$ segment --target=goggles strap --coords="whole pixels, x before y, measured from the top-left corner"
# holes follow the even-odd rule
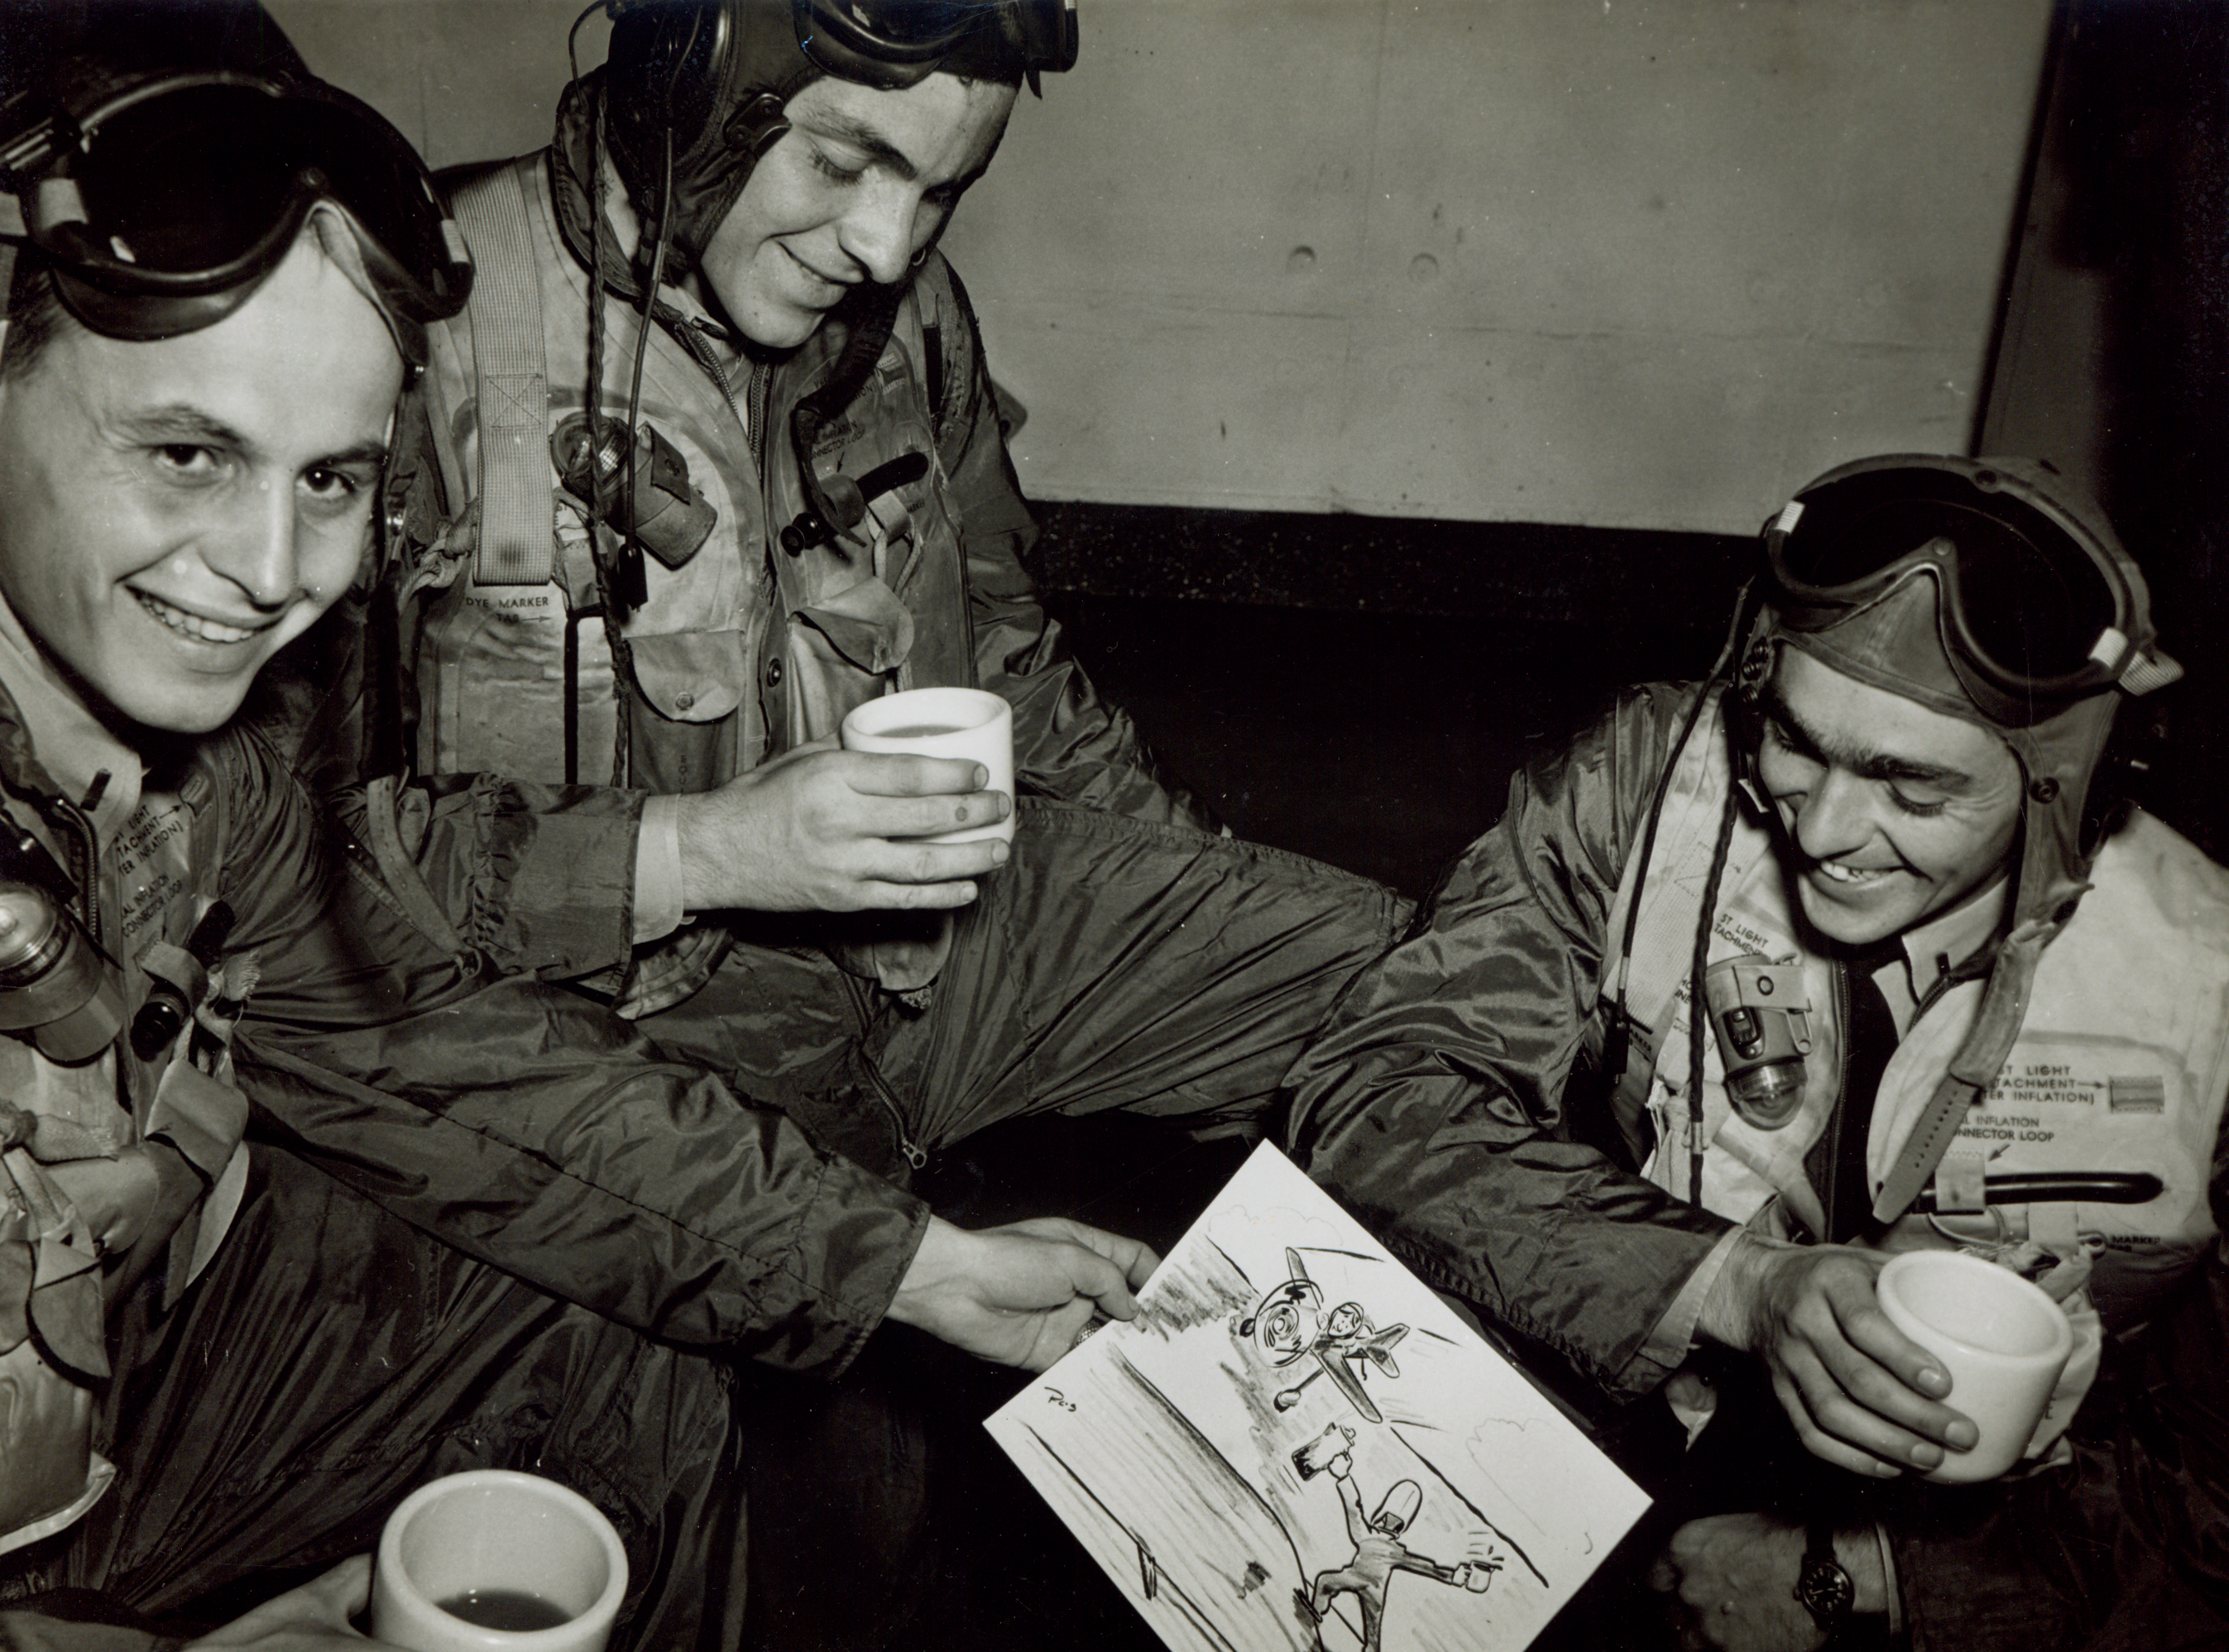
[[[66,226],[81,226],[90,231],[90,217],[76,180],[64,174],[42,177],[35,186],[38,223],[50,230]]]
[[[2131,695],[2140,696],[2165,687],[2181,679],[2184,674],[2183,668],[2174,659],[2155,650],[2136,653],[2121,676],[2117,685]]]

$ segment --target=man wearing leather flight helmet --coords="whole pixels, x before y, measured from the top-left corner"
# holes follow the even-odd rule
[[[522,823],[507,845],[522,862],[511,928],[549,944],[545,976],[581,980],[678,1053],[775,1087],[822,1141],[901,1181],[956,1139],[1016,1112],[1123,1107],[1231,1115],[1262,1108],[1334,985],[1389,938],[1394,902],[1350,876],[1217,837],[1185,795],[1165,787],[1128,719],[1100,700],[1038,604],[1021,560],[1035,531],[1018,492],[972,311],[935,242],[963,193],[991,163],[1019,88],[1074,61],[1076,18],[1068,1],[615,0],[607,64],[568,86],[549,150],[444,176],[479,272],[471,306],[434,335],[422,439],[396,466],[395,548],[366,624],[364,658],[401,663],[304,746],[331,779],[486,773],[644,791],[640,831],[598,837],[563,819]],[[973,762],[835,749],[845,714],[892,690],[945,684],[992,689],[1012,705],[1019,801],[985,791]],[[398,884],[414,860],[438,899],[479,838],[440,811],[388,856]],[[588,976],[564,944],[620,905],[639,944],[625,972]],[[1016,843],[932,840],[1021,812]],[[1180,922],[1211,951],[1137,946]],[[1163,1013],[1179,1002],[1196,1010],[1197,1039]]]
[[[1763,569],[1738,621],[1727,671],[1704,684],[1641,687],[1568,750],[1517,777],[1506,816],[1459,862],[1416,935],[1361,979],[1297,1071],[1293,1140],[1309,1169],[1582,1393],[1622,1401],[1661,1388],[1700,1437],[1668,1508],[1711,1515],[1680,1528],[1653,1582],[1679,1593],[1704,1644],[1808,1648],[1869,1629],[1943,1647],[2056,1644],[2091,1607],[2038,1530],[1953,1531],[1995,1495],[1882,1485],[1938,1465],[1975,1437],[1932,1360],[1887,1324],[1872,1290],[1884,1252],[1918,1245],[1970,1245],[2034,1276],[2077,1322],[2078,1350],[2029,1448],[2029,1467],[2052,1460],[2109,1336],[2140,1329],[2218,1245],[2209,1197],[2229,1055],[2229,875],[2163,824],[2107,797],[2100,765],[2117,711],[2180,675],[2155,645],[2143,579],[2091,501],[2040,464],[1899,454],[1845,464],[1804,488],[1766,527]]]
[[[438,908],[488,848],[484,817],[447,805],[442,776],[496,774],[643,791],[639,832],[567,809],[494,828],[513,877],[504,934],[548,949],[529,964],[615,1005],[669,1052],[777,1098],[819,1142],[902,1188],[983,1127],[1020,1114],[1126,1109],[1229,1126],[1259,1115],[1342,983],[1389,941],[1403,913],[1391,893],[1346,874],[1216,834],[1186,797],[1163,785],[1128,719],[1101,701],[1038,604],[1022,561],[1035,531],[1018,490],[973,312],[935,243],[964,192],[991,163],[1020,89],[1074,62],[1077,25],[1068,0],[618,0],[605,65],[567,86],[547,150],[443,176],[477,268],[472,304],[434,335],[421,434],[398,459],[391,490],[399,532],[366,618],[363,711],[303,740],[305,759],[379,797],[401,772],[429,778],[436,807],[382,855],[391,881]],[[900,1598],[857,1591],[824,1558],[837,1545],[881,1572],[910,1566],[928,1530],[921,1373],[893,1365],[813,1404],[827,1435],[806,1435],[782,1401],[754,1472],[791,1453],[799,1491],[761,1496],[800,1523],[793,1542],[763,1521],[755,1536],[769,1566],[789,1552],[813,1594],[783,1626],[786,1644],[852,1646],[874,1632],[845,1620]],[[974,763],[836,749],[844,714],[890,690],[948,684],[992,689],[1012,706],[1018,799],[986,793]],[[638,944],[626,970],[590,975],[571,938],[625,918]],[[1014,842],[930,842],[941,831],[1019,816]]]
[[[1077,20],[1067,0],[615,0],[606,64],[566,87],[548,150],[443,176],[477,268],[472,304],[434,334],[422,431],[395,469],[392,554],[366,615],[363,712],[303,741],[307,759],[379,797],[398,776],[500,775],[645,792],[638,832],[573,810],[497,823],[515,898],[503,921],[540,970],[634,1017],[665,1050],[777,1098],[816,1140],[899,1188],[954,1160],[963,1139],[1016,1115],[1127,1110],[1230,1127],[1259,1116],[1342,983],[1388,942],[1404,914],[1391,893],[1334,869],[1217,835],[1186,796],[1163,784],[1130,720],[1100,699],[1038,603],[1022,560],[1032,540],[972,310],[936,241],[964,193],[991,163],[1019,91],[1075,61]],[[928,1531],[918,1472],[861,1475],[856,1465],[921,1438],[919,1378],[899,1369],[853,1383],[827,1407],[863,1406],[862,1442],[777,1431],[812,1493],[765,1499],[833,1534],[800,1534],[799,1566],[828,1583],[827,1543]],[[891,690],[956,684],[994,691],[1012,707],[1017,798],[989,793],[973,762],[837,749],[844,715]],[[382,854],[390,880],[442,906],[488,841],[480,818],[442,804]],[[591,974],[571,941],[620,915],[638,943],[625,970]],[[951,829],[1012,820],[1014,841],[928,842]],[[838,1614],[879,1601],[839,1585]]]
[[[271,746],[235,717],[260,670],[346,589],[363,559],[401,392],[472,278],[460,240],[408,143],[369,109],[312,78],[255,0],[112,3],[10,10],[0,22],[0,244],[8,303],[0,373],[0,1642],[108,1648],[157,1642],[88,1616],[194,1633],[344,1555],[360,1557],[239,1620],[222,1644],[353,1644],[369,1546],[393,1504],[430,1476],[471,1466],[524,1466],[576,1483],[613,1518],[633,1562],[617,1645],[737,1644],[746,1560],[731,1361],[838,1369],[884,1317],[920,1324],[991,1358],[1044,1364],[1095,1309],[1125,1314],[1148,1254],[1070,1223],[962,1236],[906,1195],[815,1149],[789,1120],[670,1061],[584,999],[524,980],[497,916],[509,902],[498,854],[444,915],[472,928],[473,947],[436,946],[368,868],[363,814],[336,833]],[[462,794],[487,814],[535,815],[550,797],[487,780]],[[625,956],[615,912],[599,962]]]

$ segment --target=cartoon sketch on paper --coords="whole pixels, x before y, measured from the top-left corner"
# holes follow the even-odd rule
[[[1374,1510],[1362,1509],[1353,1461],[1355,1431],[1335,1425],[1285,1454],[1283,1470],[1262,1487],[1192,1425],[1153,1382],[1118,1354],[1083,1390],[1025,1428],[1031,1445],[1057,1469],[1058,1482],[1038,1487],[1104,1562],[1110,1547],[1127,1556],[1120,1581],[1172,1644],[1292,1649],[1295,1652],[1355,1647],[1378,1652],[1391,1574],[1399,1569],[1481,1596],[1507,1562],[1501,1544],[1529,1571],[1532,1563],[1460,1497],[1427,1462],[1397,1441],[1369,1441],[1392,1488]],[[1115,1425],[1064,1437],[1068,1404],[1079,1404]],[[1414,1534],[1425,1512],[1441,1515],[1429,1542],[1456,1560],[1429,1559]],[[1327,1471],[1333,1497],[1298,1489]],[[1161,1620],[1181,1622],[1197,1638],[1175,1639]],[[1485,1644],[1468,1635],[1456,1644]]]
[[[1312,1618],[1320,1623],[1340,1594],[1355,1596],[1363,1618],[1361,1635],[1365,1652],[1379,1652],[1388,1591],[1394,1572],[1406,1572],[1475,1593],[1484,1593],[1505,1562],[1488,1540],[1482,1555],[1449,1566],[1413,1553],[1402,1540],[1416,1519],[1423,1502],[1422,1489],[1413,1479],[1397,1482],[1367,1514],[1354,1476],[1351,1450],[1355,1437],[1353,1430],[1334,1424],[1315,1439],[1293,1451],[1293,1461],[1305,1480],[1328,1471],[1340,1496],[1355,1553],[1343,1566],[1318,1572],[1309,1591],[1297,1598]]]
[[[1240,1339],[1252,1338],[1274,1367],[1282,1368],[1311,1354],[1320,1363],[1290,1388],[1279,1392],[1275,1402],[1278,1411],[1291,1410],[1305,1387],[1319,1375],[1327,1375],[1360,1413],[1372,1422],[1382,1422],[1382,1414],[1365,1392],[1362,1380],[1372,1367],[1391,1378],[1400,1374],[1391,1350],[1409,1332],[1401,1323],[1377,1332],[1362,1305],[1350,1300],[1323,1314],[1321,1290],[1307,1274],[1298,1251],[1285,1249],[1288,1281],[1263,1296],[1252,1313],[1235,1326]]]
[[[1138,1320],[1104,1328],[991,1419],[992,1433],[1169,1646],[1257,1652],[1453,1652],[1522,1647],[1538,1632],[1638,1514],[1642,1498],[1527,1381],[1281,1156],[1264,1147],[1169,1256],[1142,1293]]]

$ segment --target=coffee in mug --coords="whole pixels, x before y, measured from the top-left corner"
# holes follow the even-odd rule
[[[556,1628],[570,1621],[575,1615],[564,1607],[528,1591],[492,1589],[466,1591],[436,1602],[440,1610],[476,1626],[514,1632],[525,1632]]]
[[[610,1521],[578,1493],[540,1476],[485,1469],[450,1476],[418,1488],[397,1507],[382,1532],[374,1572],[370,1621],[373,1637],[414,1652],[603,1652],[627,1585],[626,1553]]]

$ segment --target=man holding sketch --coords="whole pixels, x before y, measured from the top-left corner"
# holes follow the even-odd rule
[[[548,149],[444,176],[477,276],[469,308],[435,332],[423,394],[392,467],[389,541],[363,627],[363,688],[300,743],[427,931],[462,951],[492,935],[504,959],[633,1021],[662,1051],[780,1105],[822,1147],[896,1196],[964,1137],[1017,1115],[1127,1109],[1224,1130],[1251,1128],[1339,989],[1396,932],[1404,903],[1365,880],[1223,835],[1159,777],[1127,718],[1100,701],[1037,599],[1021,560],[1032,539],[972,309],[935,244],[952,211],[994,158],[1019,91],[1075,61],[1076,15],[1062,0],[938,7],[903,0],[614,0],[607,62],[566,87]],[[838,1620],[895,1598],[845,1587],[823,1561],[829,1541],[888,1540],[888,1572],[922,1573],[918,1373],[864,1373],[833,1398],[770,1393],[760,1474],[797,1459],[761,1506],[800,1523],[783,1600],[821,1597]],[[838,746],[838,727],[896,690],[980,688],[1006,702],[1015,781],[999,791],[979,762]],[[315,1148],[348,1164],[379,1154],[329,1112]],[[454,912],[494,864],[510,870],[504,912]],[[780,1572],[786,1542],[768,1518],[754,1559]],[[544,808],[518,809],[505,779],[543,784]],[[871,1632],[839,1622],[819,1638],[849,1647]]]
[[[239,710],[270,658],[337,599],[364,557],[401,396],[471,279],[425,170],[391,125],[311,74],[255,0],[153,7],[112,3],[8,14],[0,113],[6,207],[0,360],[0,896],[9,969],[0,987],[0,1641],[145,1647],[149,1635],[14,1610],[60,1590],[204,1624],[369,1544],[389,1508],[418,1481],[460,1466],[531,1466],[584,1485],[619,1526],[635,1564],[626,1630],[647,1647],[736,1644],[746,1557],[735,1420],[736,1362],[837,1371],[883,1321],[914,1323],[997,1361],[1047,1364],[1095,1311],[1125,1314],[1153,1259],[1143,1247],[1066,1222],[962,1234],[902,1190],[812,1144],[789,1118],[682,1066],[584,998],[527,979],[501,928],[511,858],[495,853],[449,914],[474,944],[436,946],[369,867],[364,831],[337,832]],[[358,1563],[218,1643],[292,1645],[288,1630],[344,1641],[365,1580]],[[489,781],[468,794],[490,818],[535,816],[548,797]]]

